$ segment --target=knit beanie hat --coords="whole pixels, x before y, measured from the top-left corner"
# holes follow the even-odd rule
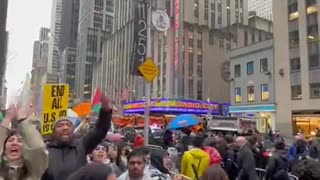
[[[54,131],[57,125],[62,122],[67,121],[71,123],[71,125],[73,125],[72,121],[67,117],[61,117],[54,123],[53,127],[53,131]]]

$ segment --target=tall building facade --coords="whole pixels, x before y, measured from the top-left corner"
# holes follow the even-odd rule
[[[274,24],[274,37],[275,41],[274,46],[275,52],[275,80],[277,109],[276,124],[276,128],[281,130],[284,134],[291,135],[301,131],[304,135],[313,134],[315,130],[320,124],[320,76],[320,63],[319,18],[319,8],[320,2],[315,0],[284,0],[282,1],[274,0],[273,4]]]
[[[103,46],[102,61],[99,61],[94,69],[95,73],[93,78],[99,81],[94,81],[93,86],[98,87],[105,90],[112,98],[117,106],[120,102],[119,93],[125,89],[129,89],[134,91],[137,87],[136,86],[136,78],[130,74],[130,61],[132,57],[133,39],[134,25],[133,16],[134,18],[133,3],[135,1],[117,0],[114,3],[114,32],[107,40],[103,42]]]
[[[62,77],[62,82],[69,84],[69,105],[72,106],[74,102],[75,98],[75,87],[76,65],[76,58],[77,52],[76,48],[68,47],[66,47],[64,51],[62,53],[62,62],[64,62],[63,72]]]
[[[99,71],[94,71],[94,67],[97,67],[100,63],[101,65],[102,57],[103,42],[110,36],[113,31],[114,5],[115,0],[81,0],[80,6],[79,19],[78,41],[77,48],[76,73],[76,80],[75,84],[76,88],[76,98],[82,101],[91,99],[92,93],[95,88],[92,84],[99,84],[96,82],[100,82],[99,77],[95,75]],[[93,76],[98,77],[93,79]]]
[[[7,14],[8,4],[8,0],[2,0],[0,3],[0,107],[2,107],[5,105],[6,101],[6,92],[5,81],[6,65],[7,58],[8,38],[8,33],[6,30]]]
[[[49,53],[48,68],[48,72],[51,76],[55,76],[57,80],[56,83],[60,80],[64,79],[63,74],[64,76],[65,61],[64,63],[62,55],[64,50],[69,47],[72,48],[76,48],[79,16],[79,12],[80,0],[53,0],[52,10],[51,25],[50,37],[49,44]]]
[[[263,133],[267,133],[270,128],[274,129],[276,108],[275,104],[274,81],[274,77],[273,40],[269,39],[258,43],[251,44],[251,45],[236,49],[232,51],[230,56],[231,74],[232,80],[230,88],[230,94],[231,100],[230,113],[243,117],[249,116],[255,118],[255,123],[258,130]]]
[[[68,47],[72,48],[76,48],[77,46],[78,25],[79,17],[80,0],[63,0],[62,5],[61,20],[60,35],[59,46],[58,46],[61,51],[61,53]]]
[[[40,29],[39,40],[40,41],[48,41],[49,40],[50,30],[49,28],[44,28],[44,27]]]
[[[60,68],[60,66],[61,50],[59,49],[60,35],[61,25],[62,10],[62,6],[63,0],[53,0],[52,3],[51,22],[49,44],[49,50],[48,69],[48,73],[53,75],[56,76],[58,83],[58,72]]]
[[[62,4],[62,18],[60,34],[59,48],[61,51],[61,82],[69,84],[69,96],[70,104],[71,106],[74,100],[75,89],[75,85],[76,77],[75,79],[76,59],[76,53],[78,34],[79,18],[80,4],[80,0],[64,0]]]
[[[38,40],[34,42],[33,53],[33,58],[31,75],[30,84],[32,100],[33,111],[37,114],[40,114],[42,109],[42,104],[41,99],[42,89],[43,79],[45,75],[47,72],[47,68],[49,48],[49,39],[50,29],[48,28],[41,28],[40,31],[39,36],[39,40]]]
[[[272,5],[272,0],[248,0],[248,9],[250,11],[248,12],[253,11],[260,17],[264,18],[268,20],[273,20]]]
[[[161,73],[153,80],[151,96],[156,97],[189,98],[202,100],[209,99],[224,102],[229,102],[229,94],[224,90],[229,88],[229,82],[223,80],[221,73],[221,68],[225,62],[229,59],[227,55],[229,50],[233,47],[237,47],[237,42],[228,40],[227,41],[224,35],[229,33],[217,33],[224,32],[226,28],[236,23],[248,25],[248,19],[247,0],[180,0],[153,0],[153,9],[158,9],[165,10],[169,16],[171,21],[171,27],[165,32],[152,31],[152,56]],[[130,99],[142,99],[145,95],[144,78],[130,75],[129,68],[131,54],[133,42],[133,33],[134,29],[132,25],[134,7],[134,3],[120,0],[115,4],[115,30],[113,35],[105,42],[103,64],[101,69],[103,82],[107,82],[108,91],[115,98],[125,90],[130,90]],[[208,72],[216,74],[208,74]]]

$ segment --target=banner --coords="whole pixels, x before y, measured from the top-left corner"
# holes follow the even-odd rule
[[[43,105],[42,120],[42,124],[41,131],[43,135],[47,135],[52,133],[53,131],[53,126],[56,121],[61,117],[66,117],[67,115],[68,104],[69,92],[69,85],[65,84],[45,84],[43,90]]]
[[[137,75],[141,76],[141,75],[138,71],[139,66],[145,61],[147,48],[147,5],[146,0],[137,0],[135,4],[134,25],[134,33],[133,42],[132,57],[130,63],[130,73],[133,75]]]

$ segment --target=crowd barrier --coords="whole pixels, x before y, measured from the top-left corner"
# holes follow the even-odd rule
[[[256,168],[256,171],[258,175],[259,180],[265,180],[266,178],[266,173],[267,173],[265,169]],[[288,172],[289,179],[292,180],[299,180],[299,178],[289,173]]]

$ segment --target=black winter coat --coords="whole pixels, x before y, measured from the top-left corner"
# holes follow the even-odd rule
[[[101,109],[99,114],[99,118],[96,124],[95,129],[92,129],[87,135],[82,138],[78,140],[74,140],[71,144],[67,145],[60,145],[53,143],[47,144],[47,149],[49,153],[49,166],[42,178],[42,180],[67,180],[68,176],[83,166],[87,164],[87,154],[91,153],[97,145],[101,143],[101,142],[105,137],[111,125],[112,112],[111,110],[108,112]]]
[[[239,154],[238,158],[239,162],[238,161],[240,171],[239,172],[238,176],[238,180],[258,180],[258,177],[255,169],[256,167],[256,165],[253,153],[252,152],[248,146],[244,146],[239,152]]]

